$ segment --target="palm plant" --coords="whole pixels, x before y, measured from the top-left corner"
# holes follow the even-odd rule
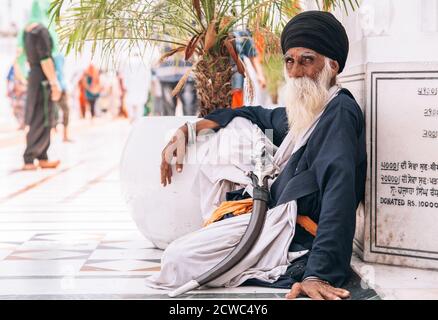
[[[173,93],[177,94],[193,70],[197,92],[200,103],[200,117],[216,109],[230,107],[231,103],[231,79],[233,72],[231,60],[233,60],[238,72],[245,74],[245,69],[233,43],[232,30],[239,27],[248,28],[257,33],[265,42],[263,48],[268,52],[280,53],[278,37],[285,23],[294,15],[300,11],[299,0],[128,0],[53,0],[51,10],[52,16],[57,24],[61,41],[66,43],[67,52],[72,50],[81,51],[87,41],[91,41],[94,49],[100,44],[104,52],[113,53],[118,50],[126,51],[144,42],[172,44],[173,49],[161,57],[164,59],[176,53],[182,53],[185,59],[193,61],[193,65],[180,80]],[[347,11],[347,1],[354,11],[355,6],[351,0],[323,0],[320,9],[329,10],[337,6],[343,6]],[[357,8],[360,5],[354,0]],[[319,6],[321,1],[316,0]]]

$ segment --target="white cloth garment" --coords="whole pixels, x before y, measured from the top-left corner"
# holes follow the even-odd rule
[[[244,187],[251,182],[245,175],[245,171],[251,170],[251,147],[256,139],[264,139],[269,144],[268,140],[257,126],[253,125],[250,121],[242,118],[234,118],[227,127],[219,131],[204,143],[196,150],[199,161],[206,161],[199,171],[197,187],[201,198],[204,221],[209,218],[213,210],[224,200],[226,192]],[[153,275],[146,279],[146,286],[158,289],[172,290],[196,278],[212,268],[225,258],[238,244],[246,229],[250,219],[250,213],[216,222],[176,240],[169,245],[163,253],[160,273]],[[295,200],[268,210],[263,229],[257,241],[249,253],[233,268],[207,285],[209,287],[235,287],[252,278],[272,283],[284,274],[289,263],[305,254],[308,250],[292,253],[287,251],[294,235],[297,212],[297,204]],[[307,131],[299,137],[297,142],[292,141],[292,135],[288,134],[274,155],[274,161],[282,170],[292,154],[305,144],[322,115],[322,111]],[[331,87],[330,97],[326,105],[339,91],[339,87]],[[227,148],[221,149],[225,140],[231,145]]]
[[[229,123],[227,127],[215,134],[199,138],[196,147],[197,160],[201,165],[192,187],[193,192],[198,195],[201,201],[201,210],[204,221],[208,220],[214,211],[225,199],[226,192],[243,188],[250,184],[251,180],[245,173],[253,170],[252,160],[254,147],[258,141],[263,141],[268,151],[271,150],[271,155],[275,147],[273,144],[256,125],[252,124],[249,120],[243,118],[237,117]]]

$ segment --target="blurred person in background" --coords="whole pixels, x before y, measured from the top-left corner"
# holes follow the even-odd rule
[[[250,32],[246,30],[241,31],[232,31],[235,41],[234,41],[236,50],[243,62],[244,62],[247,69],[253,68],[254,77],[257,81],[257,84],[259,91],[266,88],[266,82],[259,55]],[[245,79],[243,75],[238,72],[235,64],[233,62],[233,68],[234,72],[232,78],[232,108],[241,108],[249,99],[249,97],[245,97]]]
[[[162,104],[162,90],[160,82],[156,75],[155,71],[153,68],[151,71],[151,83],[148,98],[146,105],[146,106],[150,111],[150,115],[158,116],[162,116],[163,115]]]
[[[120,86],[120,81],[116,71],[108,70],[102,70],[100,74],[100,85],[101,89],[99,98],[96,103],[96,110],[103,113],[111,115],[112,118],[116,118],[120,116],[121,108],[120,104],[123,97],[123,90]]]
[[[11,105],[13,114],[17,121],[19,126],[17,130],[23,130],[25,127],[25,106],[27,86],[27,81],[24,77],[20,77],[16,71],[17,67],[15,62],[10,68],[7,77],[7,95],[10,100]]]
[[[113,94],[113,89],[112,76],[110,72],[106,70],[101,70],[100,73],[99,84],[100,82],[100,94],[98,100],[97,98],[95,109],[99,111],[99,113],[104,113],[106,114],[111,112],[112,107],[115,107],[113,102],[118,100],[115,100]]]
[[[80,117],[81,119],[85,119],[86,115],[87,108],[86,89],[86,84],[85,73],[82,73],[77,82],[77,93],[79,105]]]
[[[195,115],[198,108],[197,103],[197,99],[193,76],[190,75],[183,88],[178,96],[173,96],[172,93],[173,89],[177,86],[178,82],[192,65],[190,62],[185,61],[185,60],[181,53],[176,53],[157,65],[154,69],[155,76],[156,76],[160,83],[161,89],[162,105],[162,115],[167,116],[174,116],[176,111],[176,107],[179,96],[182,103],[184,115]],[[165,46],[164,53],[165,53],[173,49],[169,46]]]
[[[96,107],[96,102],[99,97],[101,92],[100,77],[100,73],[98,69],[91,63],[85,71],[84,75],[85,85],[84,83],[85,89],[85,96],[89,106],[91,116],[91,120],[93,120],[96,114],[95,105]]]
[[[54,57],[55,68],[58,81],[60,85],[61,91],[61,95],[60,100],[55,103],[56,107],[57,107],[55,111],[56,115],[56,123],[58,120],[58,110],[61,109],[63,116],[62,120],[63,128],[63,142],[73,142],[69,137],[68,127],[69,123],[69,107],[67,89],[64,72],[64,67],[65,59],[62,54],[58,53]]]
[[[180,92],[180,97],[182,102],[183,112],[185,116],[192,116],[197,114],[198,108],[198,102],[196,90],[195,86],[195,82],[193,76],[189,76],[189,77],[184,86],[181,93]],[[190,62],[189,66],[193,65]]]
[[[124,100],[127,113],[131,122],[133,122],[142,117],[144,113],[144,106],[148,98],[150,75],[149,68],[144,62],[140,51],[131,51],[129,57],[120,67],[118,75],[122,82],[120,86],[123,88]]]
[[[50,140],[51,122],[53,110],[53,101],[58,101],[61,96],[61,89],[57,77],[54,62],[52,57],[52,53],[57,51],[57,38],[56,34],[52,28],[48,29],[49,23],[48,11],[50,6],[50,1],[46,0],[34,0],[32,4],[30,18],[23,31],[21,31],[18,38],[19,42],[18,47],[23,48],[30,67],[28,79],[28,85],[25,116],[25,123],[28,127],[26,138],[26,148],[23,156],[24,160],[23,170],[36,170],[37,166],[33,162],[38,159],[38,166],[42,168],[55,168],[59,165],[60,161],[49,161],[47,152],[50,145]]]
[[[119,109],[118,116],[124,118],[128,118],[128,114],[126,104],[126,93],[127,91],[123,77],[120,71],[117,71],[116,74],[117,85],[119,94]]]

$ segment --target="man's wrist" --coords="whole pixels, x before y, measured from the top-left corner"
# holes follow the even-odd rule
[[[49,81],[49,84],[51,87],[55,87],[60,88],[59,82],[56,80],[54,81]]]
[[[322,279],[318,277],[314,276],[307,276],[309,277],[305,277],[302,281],[302,282],[311,281],[319,282],[324,283],[330,285],[330,283],[329,282]]]
[[[188,128],[187,124],[185,124],[179,128],[179,131],[180,129],[183,134],[184,134],[186,146],[188,142]]]

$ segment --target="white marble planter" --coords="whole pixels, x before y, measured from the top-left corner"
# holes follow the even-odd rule
[[[202,223],[199,200],[191,191],[192,178],[196,171],[196,164],[189,164],[184,166],[183,174],[173,173],[172,183],[165,188],[160,185],[160,173],[161,151],[179,126],[188,120],[193,120],[193,117],[147,117],[140,119],[135,123],[128,139],[122,155],[120,171],[121,177],[122,192],[128,204],[133,218],[142,234],[159,248],[164,249],[169,243],[177,238],[201,227]]]

